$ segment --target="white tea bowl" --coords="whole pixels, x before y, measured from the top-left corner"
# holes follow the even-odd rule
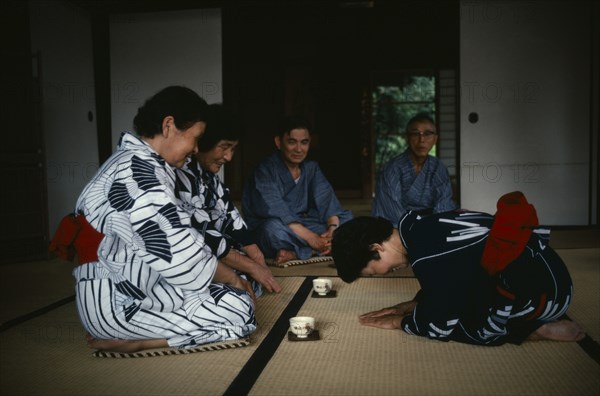
[[[315,325],[315,320],[313,317],[303,316],[299,316],[297,317],[293,317],[289,319],[290,325],[290,330],[299,338],[306,338],[314,331]]]
[[[318,278],[313,280],[313,290],[318,293],[318,294],[323,296],[328,294],[332,289],[332,281],[331,279],[323,278]]]

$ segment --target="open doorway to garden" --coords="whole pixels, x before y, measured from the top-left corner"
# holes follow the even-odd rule
[[[427,112],[435,121],[440,137],[430,153],[443,161],[448,169],[455,194],[454,198],[458,199],[457,177],[458,145],[457,122],[457,95],[455,71],[450,69],[441,70],[416,70],[378,71],[371,73],[370,91],[365,114],[369,120],[371,151],[370,149],[372,192],[374,191],[378,175],[387,162],[404,151],[408,147],[404,136],[405,128],[408,121],[418,113]]]

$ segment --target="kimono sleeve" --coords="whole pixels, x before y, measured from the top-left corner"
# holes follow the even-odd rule
[[[459,321],[459,311],[453,298],[437,291],[428,291],[421,290],[417,297],[417,305],[412,314],[403,318],[402,323],[402,329],[409,334],[421,336],[445,341],[449,341],[452,333]]]
[[[214,223],[211,219],[212,215],[210,208],[206,207],[207,201],[207,191],[208,187],[201,182],[203,174],[198,163],[193,159],[187,164],[183,168],[175,170],[175,195],[183,208],[190,214],[191,226],[202,235],[205,244],[209,246],[214,255],[219,259],[227,255],[231,247],[231,243],[215,227]],[[217,216],[218,219],[224,216]]]
[[[263,163],[256,169],[249,192],[250,204],[254,216],[260,218],[278,218],[285,224],[289,224],[300,220],[298,216],[291,210],[284,200],[284,192],[283,187],[280,181],[281,176],[280,172],[289,172],[285,169],[281,170],[271,163]]]
[[[188,291],[200,291],[208,287],[216,269],[216,258],[200,233],[192,227],[189,214],[180,207],[174,193],[175,176],[173,171],[150,159],[133,156],[130,163],[124,163],[120,165],[113,183],[100,188],[109,188],[108,199],[114,214],[109,216],[108,223],[109,231],[107,235],[116,235],[126,242],[141,259],[155,270],[160,273],[167,283]]]
[[[436,181],[436,199],[433,210],[435,214],[456,209],[456,205],[453,200],[452,186],[447,168],[446,168],[440,160],[439,165],[434,176]]]
[[[248,228],[239,211],[231,199],[229,189],[222,183],[217,175],[215,175],[215,181],[219,195],[218,200],[221,207],[217,211],[216,216],[217,228],[224,234],[231,237],[235,240],[239,240],[240,243],[247,239],[246,234]]]
[[[336,196],[333,188],[322,172],[318,164],[313,163],[314,167],[310,190],[309,188],[312,203],[317,210],[321,221],[325,222],[330,216],[339,215],[344,212],[339,201]]]

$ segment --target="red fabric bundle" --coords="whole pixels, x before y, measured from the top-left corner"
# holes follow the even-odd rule
[[[484,249],[481,264],[491,276],[501,271],[521,254],[525,247],[532,233],[532,228],[539,225],[537,215],[534,206],[528,203],[523,193],[519,191],[515,191],[504,195],[497,201],[497,210],[493,224]]]
[[[62,219],[52,240],[49,246],[49,251],[55,254],[65,260],[72,261],[77,253],[79,263],[85,263],[98,260],[97,251],[100,243],[104,236],[103,234],[95,230],[87,221],[83,215],[77,214],[69,214]]]

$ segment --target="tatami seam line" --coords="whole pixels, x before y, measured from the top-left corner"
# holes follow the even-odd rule
[[[75,295],[73,295],[62,299],[51,304],[36,310],[5,322],[0,325],[0,333],[5,331],[13,327],[40,316],[75,300]]]
[[[577,342],[578,344],[588,356],[590,356],[596,363],[600,365],[600,344],[587,334],[582,340]],[[568,315],[564,315],[564,319],[572,320]]]
[[[228,388],[222,396],[234,396],[247,395],[256,382],[285,337],[289,328],[289,318],[296,316],[308,297],[312,289],[312,281],[317,276],[307,276],[294,296],[283,311],[272,328],[239,372]]]
[[[236,395],[247,394],[253,385],[287,333],[289,327],[288,318],[296,315],[304,303],[309,294],[312,289],[312,279],[318,278],[315,276],[307,276],[304,281],[275,324],[263,341],[244,366],[233,381],[224,395]],[[51,311],[69,303],[75,301],[75,294],[57,301],[47,306],[10,320],[0,324],[0,333]],[[578,344],[588,356],[600,365],[600,344],[587,334],[584,339],[578,342]],[[239,392],[243,389],[247,389],[245,393]],[[567,315],[564,316],[569,319]]]

